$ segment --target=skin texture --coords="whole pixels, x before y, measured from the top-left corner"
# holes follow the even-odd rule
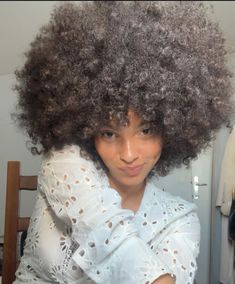
[[[154,284],[175,284],[175,283],[174,279],[169,275],[167,274],[165,275],[164,275],[160,277],[156,280],[153,282],[151,283]]]
[[[124,208],[128,208],[136,211],[138,208],[144,191],[146,178],[159,159],[162,151],[162,138],[154,133],[149,123],[143,122],[140,117],[130,110],[128,114],[129,124],[126,126],[115,125],[114,121],[110,126],[101,128],[100,132],[95,139],[95,144],[96,150],[106,167],[111,188],[112,187],[118,191],[122,198]]]

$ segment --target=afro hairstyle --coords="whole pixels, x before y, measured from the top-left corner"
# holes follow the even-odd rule
[[[201,151],[209,146],[217,130],[228,121],[233,110],[231,73],[226,64],[227,49],[224,36],[216,22],[212,21],[204,4],[196,1],[85,1],[81,3],[63,2],[55,5],[49,22],[41,28],[25,54],[26,60],[23,67],[16,71],[18,100],[16,115],[19,125],[26,130],[33,143],[41,146],[41,152],[47,153],[52,149],[59,149],[68,144],[80,145],[82,155],[101,164],[94,145],[94,140],[100,128],[114,119],[121,124],[128,122],[128,110],[132,110],[144,120],[150,123],[155,132],[162,135],[164,142],[161,158],[155,166],[153,172],[163,176],[168,174],[170,170],[183,164],[188,165]]]

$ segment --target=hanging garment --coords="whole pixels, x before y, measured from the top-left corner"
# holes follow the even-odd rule
[[[232,200],[232,190],[235,185],[235,124],[226,144],[225,150],[221,166],[221,170],[219,188],[217,199],[216,206],[220,207],[221,215],[222,213],[221,238],[221,248],[220,271],[220,282],[224,284],[234,284],[235,282],[233,267],[234,259],[234,250],[232,242],[228,239],[228,218],[231,206]]]

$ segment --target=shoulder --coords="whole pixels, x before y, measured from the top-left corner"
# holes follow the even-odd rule
[[[43,155],[42,159],[39,173],[39,177],[41,181],[43,180],[52,181],[56,179],[57,180],[62,177],[67,177],[71,175],[72,174],[73,176],[75,172],[79,173],[81,168],[83,168],[82,162],[82,158],[80,158],[80,150],[78,146],[74,145],[68,145],[59,150],[57,150],[53,149],[49,152],[44,155]],[[85,170],[85,166],[84,164],[84,168]]]
[[[62,176],[68,178],[69,176],[77,179],[79,176],[81,180],[85,179],[90,180],[92,179],[96,182],[100,182],[103,175],[102,171],[97,169],[93,161],[87,159],[81,155],[79,145],[68,145],[64,146],[61,150],[52,150],[47,154],[42,157],[41,167],[40,172],[44,174],[48,174],[49,172],[55,177],[60,177]]]
[[[42,166],[57,167],[65,167],[74,168],[78,167],[85,172],[88,168],[93,171],[97,171],[93,161],[82,156],[81,155],[80,147],[78,145],[72,144],[73,145],[68,145],[64,146],[61,150],[52,150],[48,153],[42,157]]]
[[[77,145],[65,145],[61,150],[57,150],[53,149],[42,157],[42,161],[43,163],[56,162],[67,160],[76,160],[79,156],[80,158],[80,147]]]

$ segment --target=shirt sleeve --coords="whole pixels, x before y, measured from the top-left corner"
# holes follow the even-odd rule
[[[154,254],[149,247],[138,235],[137,230],[132,221],[134,215],[133,211],[121,208],[121,199],[118,193],[112,188],[102,186],[97,172],[93,163],[80,157],[79,152],[71,150],[61,151],[53,154],[48,158],[43,160],[39,176],[39,188],[58,219],[72,227],[72,233],[71,237],[76,245],[76,248],[72,258],[75,263],[93,280],[97,283],[121,283],[125,284],[134,283],[151,283],[160,276],[167,273],[172,274],[171,269],[162,262],[161,259]]]
[[[195,212],[191,212],[173,223],[168,227],[164,233],[164,237],[160,242],[152,241],[150,245],[151,249],[155,252],[156,256],[165,261],[165,264],[172,268],[174,274],[176,278],[176,284],[186,283],[188,284],[192,284],[194,280],[197,267],[196,259],[199,253],[200,233],[200,225],[199,220]]]

